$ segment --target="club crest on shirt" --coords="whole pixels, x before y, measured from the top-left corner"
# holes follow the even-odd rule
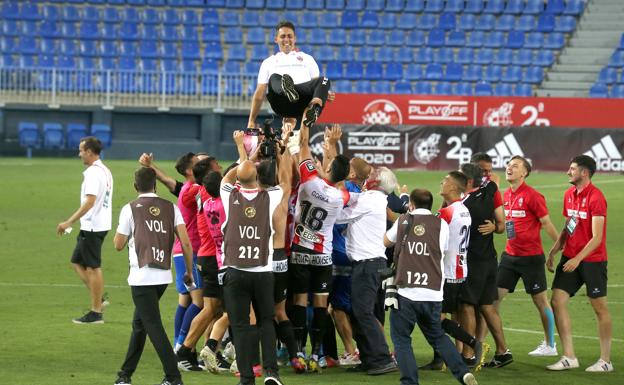
[[[245,216],[246,216],[249,218],[254,218],[256,214],[256,209],[253,207],[246,207],[244,211]]]
[[[414,234],[417,236],[421,236],[425,234],[425,227],[422,225],[416,225],[414,228]]]
[[[521,198],[523,197],[519,198],[519,204],[518,202],[519,207],[521,207],[523,203],[523,198]]]
[[[303,61],[303,57],[298,55],[297,58],[298,61],[302,62]]]
[[[150,214],[152,214],[154,216],[159,216],[160,212],[160,210],[159,208],[154,206],[150,206],[149,209]]]
[[[583,198],[581,205],[581,207],[585,207],[586,203],[586,198]]]

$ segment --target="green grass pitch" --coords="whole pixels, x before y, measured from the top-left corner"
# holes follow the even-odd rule
[[[103,269],[111,306],[105,310],[105,325],[74,325],[71,320],[88,310],[87,293],[70,267],[69,258],[75,243],[75,234],[59,238],[55,233],[56,224],[68,217],[78,206],[83,167],[79,159],[50,159],[0,158],[0,178],[2,185],[0,204],[0,253],[2,265],[0,275],[0,384],[47,384],[80,385],[112,384],[125,353],[129,336],[132,304],[127,283],[127,251],[116,252],[111,244],[121,206],[135,197],[132,185],[132,174],[138,163],[130,161],[106,161],[115,177],[113,231],[107,237],[103,254]],[[624,327],[622,321],[624,306],[623,244],[624,180],[621,175],[595,175],[594,182],[606,195],[608,203],[609,301],[614,326],[612,356],[616,372],[609,374],[592,374],[582,371],[599,357],[599,348],[594,316],[583,290],[571,301],[574,341],[581,368],[563,373],[550,373],[543,367],[557,360],[552,358],[532,358],[527,355],[542,339],[541,325],[531,299],[521,289],[506,298],[501,310],[506,339],[514,355],[514,363],[505,368],[484,370],[477,374],[478,383],[502,385],[557,384],[575,385],[624,383]],[[287,367],[281,371],[285,384],[398,384],[399,374],[376,377],[347,373],[341,368],[328,369],[319,375],[295,376]],[[562,225],[561,209],[563,192],[568,185],[565,172],[532,174],[527,181],[544,194],[553,220],[559,230]],[[162,379],[162,368],[149,341],[132,384],[157,384]],[[438,193],[443,172],[412,172],[400,171],[399,180],[411,187],[429,188],[437,198],[434,207],[440,203]],[[230,374],[214,375],[204,372],[182,374],[186,385],[237,384],[237,379]],[[172,323],[176,300],[175,289],[171,285],[160,303],[169,336],[173,331]],[[412,336],[417,362],[422,364],[431,357],[431,350],[417,329]],[[448,373],[420,372],[421,384],[456,384],[455,379]],[[172,162],[163,162],[159,165],[168,173],[175,174]],[[497,251],[502,251],[505,236],[497,235],[496,240]],[[159,186],[162,197],[172,197]],[[545,239],[545,249],[550,248],[551,240]]]

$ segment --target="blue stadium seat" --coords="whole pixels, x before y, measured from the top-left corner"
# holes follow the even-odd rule
[[[299,21],[299,13],[294,11],[285,11],[282,15],[282,20],[285,20],[290,21],[296,26],[301,26],[301,24]]]
[[[465,4],[464,5],[465,1],[463,0],[447,0],[445,4],[444,11],[444,12],[448,12],[459,13],[463,12]]]
[[[267,1],[266,8],[269,9],[283,10],[286,6],[285,4],[285,0],[270,0],[272,1]],[[291,20],[287,18],[286,18],[286,20]]]
[[[432,86],[430,82],[423,81],[415,82],[415,86],[413,90],[414,94],[421,95],[426,95],[434,93],[433,91],[434,91]]]
[[[185,0],[185,5],[189,7],[201,7],[205,5],[205,4],[204,0]]]
[[[12,37],[4,36],[0,36],[0,50],[4,55],[8,55],[9,58],[12,52],[13,53],[17,52],[17,47],[15,41]]]
[[[462,65],[458,63],[448,63],[445,70],[444,79],[445,81],[456,82],[461,81],[463,78],[463,65]]]
[[[201,58],[200,53],[200,46],[198,42],[190,41],[186,41],[181,43],[181,58],[188,60],[189,59],[194,60],[198,60]],[[230,47],[230,54],[232,49],[237,50],[242,50],[243,54],[245,52],[241,45],[231,44]],[[233,59],[228,56],[229,59]]]
[[[247,59],[246,54],[246,47],[241,44],[233,44],[228,47],[228,54],[227,56],[229,60],[245,61]],[[199,48],[196,52],[196,56],[194,55],[189,57],[185,55],[184,44],[183,47],[182,54],[183,58],[199,59]],[[194,51],[191,50],[189,54],[193,54]]]
[[[49,122],[43,122],[43,147],[46,149],[64,149],[64,136],[62,124]]]
[[[225,0],[225,7],[228,8],[239,9],[243,9],[244,7],[244,0]]]
[[[2,7],[0,13],[2,19],[19,19],[20,17],[20,11],[18,3],[16,2],[6,1],[8,2],[3,2]]]
[[[441,80],[443,77],[443,68],[441,64],[437,63],[431,63],[426,66],[425,71],[425,79],[430,80]]]
[[[589,96],[593,98],[607,98],[609,93],[608,85],[600,83],[596,83],[590,88],[589,92]]]
[[[425,12],[432,13],[439,13],[443,11],[444,9],[444,0],[427,0],[425,4]]]
[[[464,72],[463,76],[463,80],[466,81],[474,82],[478,81],[483,80],[483,67],[477,64],[473,64],[468,66]]]
[[[35,66],[34,56],[32,55],[27,55],[25,56],[20,56],[19,59],[19,67],[22,68],[34,68]]]
[[[39,13],[39,9],[37,5],[38,4],[32,3],[27,2],[22,4],[20,12],[20,18],[23,20],[34,20],[32,21],[41,20],[43,16]]]
[[[483,81],[479,81],[481,82],[476,83],[474,90],[474,95],[477,96],[492,96],[493,92],[492,87],[490,83]]]
[[[51,55],[40,54],[38,58],[38,62],[37,65],[38,67],[47,68],[52,68],[56,66],[55,56]]]
[[[396,62],[401,63],[405,63],[407,64],[413,62],[413,50],[406,48],[401,47],[403,48],[396,48],[394,51],[393,60]]]
[[[75,57],[65,56],[59,56],[56,65],[57,68],[64,69],[75,69],[76,67]]]
[[[122,12],[121,19],[125,22],[139,23],[140,21],[140,15],[136,8],[130,7],[132,8],[126,8],[124,12]]]
[[[506,14],[502,14],[504,15],[499,16],[495,24],[494,29],[498,31],[509,31],[514,29],[515,28],[516,18],[514,15]]]
[[[406,40],[406,45],[412,47],[421,47],[425,45],[426,41],[426,36],[424,32],[423,31],[414,29],[409,32],[408,32]]]
[[[414,28],[414,26],[418,26],[418,20],[416,14],[410,13],[403,13],[398,15],[397,28],[401,29],[410,30]]]
[[[202,12],[201,20],[201,24],[206,25],[219,25],[219,16],[218,12],[214,9],[204,9]]]
[[[18,133],[19,143],[21,147],[27,148],[27,157],[30,158],[32,157],[32,149],[40,148],[41,140],[40,135],[37,124],[33,122],[18,122]]]
[[[527,34],[524,45],[524,48],[528,48],[537,49],[542,48],[544,44],[544,34],[540,32],[531,32]]]
[[[274,28],[278,23],[280,19],[278,14],[274,11],[265,11],[261,16],[260,25],[266,28]]]
[[[416,52],[416,56],[415,54],[414,61],[415,63],[428,64],[433,62],[434,60],[434,51],[432,48],[426,47],[420,47]]]
[[[79,38],[84,39],[100,39],[100,33],[98,25],[94,22],[83,22],[80,26]],[[69,36],[65,33],[69,33],[69,31],[66,31],[62,34],[67,38],[75,38],[75,35],[71,36],[70,34]],[[73,28],[73,24],[66,24],[62,27],[67,27],[72,26]],[[73,32],[75,33],[75,29]]]
[[[434,90],[434,94],[439,95],[452,95],[453,93],[453,87],[452,83],[446,82],[438,82],[435,87]]]
[[[385,6],[385,1],[383,0],[367,0],[366,3],[365,9],[367,10],[376,11],[383,11],[383,10]]]
[[[137,45],[133,42],[125,41],[121,41],[118,43],[119,47],[119,55],[122,57],[133,57],[137,56]],[[105,50],[109,44],[112,46],[116,43],[113,41],[105,41],[101,46],[103,47],[102,50]],[[107,53],[108,56],[116,56],[111,53]]]
[[[362,63],[357,61],[351,61],[347,62],[343,78],[351,80],[361,80],[364,76],[364,69]],[[357,81],[356,86],[357,88]]]
[[[546,34],[546,38],[544,42],[544,48],[559,50],[563,48],[565,44],[565,35],[562,33],[557,32],[554,32]]]
[[[222,13],[220,20],[220,26],[240,26],[240,13],[235,11],[228,10]],[[268,11],[264,14],[274,14],[274,12]],[[271,24],[271,26],[276,26],[277,22]],[[264,27],[263,21],[261,23]]]
[[[345,4],[344,0],[326,0],[325,9],[330,10],[341,10],[345,8]]]
[[[486,5],[483,10],[483,13],[490,14],[496,14],[494,15],[500,14],[504,11],[505,7],[505,0],[487,0]]]
[[[346,11],[342,13],[341,26],[344,28],[358,28],[359,26],[358,14],[354,11]]]
[[[120,20],[119,12],[118,12],[117,8],[111,7],[105,7],[103,11],[103,21],[106,23],[118,23]]]
[[[440,14],[439,19],[438,28],[440,28],[444,30],[454,30],[456,27],[456,17],[454,13],[447,12]]]
[[[258,74],[261,63],[257,61],[249,61],[244,64],[243,70],[245,74],[252,75],[256,75]],[[212,65],[211,62],[205,61],[202,64],[202,71],[207,71],[218,72],[218,64],[215,60]]]
[[[317,61],[324,62],[332,61],[336,59],[336,54],[334,50],[331,46],[327,45],[325,45],[318,47],[318,49],[314,51],[314,56]]]
[[[347,36],[347,43],[351,45],[358,46],[364,45],[365,43],[366,35],[363,29],[355,29],[351,30]]]
[[[248,43],[246,44],[265,44],[266,42],[266,36],[263,29],[260,27],[254,27],[256,28],[252,28],[248,29],[246,42]],[[217,36],[218,38],[218,33]]]
[[[364,79],[371,80],[378,80],[382,79],[383,69],[383,67],[381,63],[377,62],[369,62],[366,66],[364,74]]]
[[[565,8],[564,0],[550,0],[546,2],[546,7],[545,12],[550,14],[557,15],[563,13],[566,7]]]
[[[45,20],[54,21],[58,21],[60,17],[59,7],[52,5],[44,5],[43,8],[43,19]]]
[[[386,45],[390,46],[399,47],[406,45],[405,38],[405,32],[401,30],[395,29],[393,29],[386,34]]]
[[[402,80],[404,81],[399,81],[394,84],[394,93],[397,94],[410,94],[412,93],[412,89],[410,81],[406,81]]]
[[[338,46],[344,46],[346,43],[347,39],[346,34],[346,30],[342,29],[343,28],[338,28],[333,31],[333,35],[331,36],[331,40],[332,44],[334,44]]]
[[[78,51],[74,40],[60,40],[59,46],[61,54],[71,56],[76,55]],[[96,56],[96,48],[94,42],[90,41],[84,41],[80,43],[84,43],[88,46],[85,51],[80,53],[84,56]]]
[[[486,35],[483,46],[489,48],[500,48],[504,46],[505,42],[505,37],[503,32],[497,31],[492,31]]]
[[[81,123],[68,123],[67,128],[65,141],[68,149],[72,149],[73,150],[78,148],[80,143],[81,139],[87,136],[87,130],[85,125]]]
[[[305,8],[305,4],[304,0],[286,0],[286,8],[289,9],[293,9],[300,10]]]
[[[360,27],[367,28],[375,28],[378,26],[379,22],[378,18],[377,13],[370,11],[365,11],[362,16],[362,18],[360,22]]]
[[[141,59],[140,58],[138,67],[141,72],[150,71],[157,71],[158,69],[158,64],[156,59]]]
[[[318,14],[315,12],[305,12],[302,14],[301,25],[302,27],[309,28],[314,28],[318,27]]]
[[[5,20],[3,24],[1,25],[2,27],[2,33],[6,36],[19,36],[20,34],[20,30],[16,21],[12,20]]]
[[[523,12],[524,8],[524,0],[507,0],[506,6],[503,12],[506,14],[517,15],[521,14]]]
[[[81,18],[80,14],[78,10],[75,6],[69,5],[70,6],[65,6],[62,8],[63,12],[62,13],[61,20],[68,22],[76,22],[81,20]]]
[[[318,21],[318,26],[322,28],[329,28],[334,29],[339,27],[339,17],[337,13],[335,12],[326,12]]]
[[[446,45],[452,47],[464,47],[466,43],[466,36],[465,32],[460,30],[455,30],[457,31],[450,31],[447,38]]]
[[[536,28],[536,20],[535,16],[531,15],[521,15],[517,20],[515,29],[521,31],[526,32],[530,32],[535,30]]]
[[[553,15],[549,14],[543,14],[538,16],[537,27],[537,31],[542,32],[550,32],[554,31],[555,23],[555,18]]]
[[[103,124],[91,124],[91,134],[97,138],[101,141],[104,148],[110,147],[112,143],[112,131],[109,125]]]
[[[425,10],[425,1],[423,0],[405,0],[405,6],[402,10],[406,12],[421,13]]]
[[[378,29],[375,29],[370,32],[367,38],[367,44],[373,46],[380,46],[385,44],[385,40],[386,32],[382,30]]]
[[[493,94],[496,96],[512,96],[513,94],[513,88],[511,84],[507,83],[497,83],[494,87]]]
[[[223,51],[220,43],[216,42],[212,42],[212,43],[206,45],[206,48],[204,52],[204,57],[207,58],[218,60],[222,60],[223,58]]]
[[[462,82],[455,84],[455,94],[459,95],[468,96],[469,96],[473,95],[473,87],[472,83]]]
[[[539,84],[543,81],[544,73],[542,67],[536,66],[530,66],[532,67],[528,67],[524,75],[524,79],[523,82],[528,83],[535,84]]]
[[[249,9],[260,9],[264,8],[264,0],[246,0],[246,8]]]
[[[306,9],[313,10],[323,10],[325,7],[324,0],[306,0]]]
[[[452,48],[448,47],[442,47],[438,49],[437,49],[435,53],[434,54],[434,62],[438,63],[445,64],[451,63],[455,61],[454,56],[454,52]]]
[[[445,45],[445,31],[441,29],[432,29],[429,33],[427,40],[427,45],[430,47],[441,47]]]
[[[370,81],[366,80],[355,81],[354,93],[372,93],[372,85]]]
[[[270,54],[269,55],[269,51],[265,45],[252,45],[251,55],[249,59],[255,61],[262,61],[267,58]]]
[[[535,58],[535,63],[533,64],[544,67],[549,67],[554,64],[555,59],[553,51],[549,50],[539,50]]]
[[[516,31],[514,30],[508,32],[506,45],[505,45],[507,48],[516,49],[522,48],[524,45],[524,32],[520,31]]]
[[[201,35],[201,40],[204,42],[220,42],[221,38],[220,28],[216,25],[209,25],[203,27]],[[256,38],[261,39],[263,44],[264,42],[265,34],[261,27],[257,27],[255,28],[249,29],[249,34],[253,34],[257,34],[256,29],[260,31],[261,36]],[[248,43],[253,43],[253,41],[248,41]],[[255,42],[256,37],[254,37]],[[248,34],[248,40],[249,36]]]
[[[471,14],[463,13],[465,14],[461,14],[459,20],[458,25],[458,29],[465,31],[470,31],[474,29],[477,22],[477,19],[475,15]]]
[[[566,2],[566,6],[562,14],[574,16],[579,16],[583,13],[586,2],[585,0],[569,0]]]
[[[458,63],[466,65],[468,64],[472,64],[474,60],[474,51],[472,48],[466,47],[461,47],[457,52],[455,60]]]
[[[352,88],[351,81],[347,80],[338,80],[334,82],[332,82],[332,89],[337,93],[350,93],[352,92]]]
[[[360,62],[365,63],[373,61],[375,57],[376,57],[374,48],[370,46],[362,46],[358,51],[356,55],[355,59]]]
[[[119,39],[126,40],[137,40],[139,37],[139,33],[137,24],[133,23],[122,23],[119,27],[117,35]]]
[[[210,72],[217,73],[219,70],[219,65],[218,61],[209,59],[204,59],[201,63],[201,71],[204,72]],[[251,74],[257,74],[258,70],[259,70],[259,66],[256,67],[252,70],[246,66],[245,68],[245,72]],[[245,64],[256,64],[253,62],[249,62]]]
[[[494,15],[488,14],[483,14],[478,17],[478,18],[476,23],[474,27],[475,30],[482,31],[493,31],[496,23],[496,18]]]
[[[242,15],[241,26],[246,27],[254,27],[260,24],[260,17],[258,12],[253,10],[246,10],[242,12]]]
[[[605,67],[600,70],[600,71],[598,75],[598,79],[597,82],[600,83],[608,84],[612,84],[617,82],[618,75],[618,71],[615,68],[611,67]]]
[[[419,80],[423,78],[424,77],[422,67],[420,64],[413,63],[409,63],[404,73],[404,78],[408,80]]]
[[[178,58],[177,57],[178,55],[177,44],[172,42],[163,42],[160,47],[160,54],[161,58],[168,59]],[[209,50],[209,45],[208,43],[206,50]]]
[[[571,33],[575,31],[577,25],[576,18],[572,16],[559,16],[556,20],[554,31],[559,32],[567,33]]]
[[[196,73],[197,71],[197,62],[194,60],[182,60],[180,66],[181,73],[182,72]]]
[[[612,67],[624,67],[624,50],[618,50],[613,53],[609,60],[608,66]]]
[[[346,0],[345,10],[359,11],[363,10],[365,6],[365,0]]]
[[[199,39],[199,35],[197,27],[193,25],[185,25],[179,30],[180,34],[179,36],[182,41],[198,41]],[[212,26],[215,27],[217,26]]]
[[[33,21],[22,21],[21,24],[21,35],[24,36],[28,36],[37,37],[38,33],[38,29],[37,22]]]
[[[386,0],[386,5],[384,9],[384,12],[391,12],[395,13],[403,11],[404,7],[405,0]]]
[[[521,66],[507,66],[501,77],[501,81],[503,82],[510,83],[515,83],[520,82],[523,78],[523,70]]]
[[[309,39],[305,41],[308,43],[314,45],[324,45],[328,43],[327,41],[327,37],[326,30],[321,28],[315,28],[310,31]]]
[[[225,74],[238,74],[242,72],[241,70],[242,70],[241,62],[237,61],[230,61],[228,60],[223,63],[222,69]]]
[[[544,10],[544,0],[527,0],[527,2],[523,10],[523,14],[526,15],[537,15],[541,14]]]
[[[119,58],[117,69],[124,71],[135,71],[137,68],[137,64],[135,58],[136,57],[127,57],[123,56]]]
[[[82,70],[86,70],[90,71],[96,69],[95,60],[93,57],[81,57],[79,58],[78,59],[78,68]],[[79,75],[78,73],[77,76]]]
[[[436,15],[435,14],[431,14],[425,13],[420,16],[418,20],[418,25],[417,23],[416,28],[428,31],[436,27],[438,23],[438,20]]]
[[[403,78],[403,67],[401,63],[397,62],[389,62],[386,66],[383,77],[387,80],[392,80],[396,81]]]
[[[391,47],[386,46],[382,46],[377,49],[377,53],[376,57],[379,58],[376,60],[385,63],[392,61],[394,56],[394,49]]]
[[[502,76],[502,66],[491,65],[490,66],[486,66],[483,79],[488,82],[494,83],[500,81]]]
[[[519,49],[521,50],[516,50],[512,60],[512,64],[514,65],[527,66],[532,64],[533,62],[533,50],[529,49]]]
[[[23,54],[31,54],[31,55],[36,53],[39,52],[37,41],[35,38],[27,36],[23,37],[18,40],[18,51]]]
[[[44,37],[54,38],[60,36],[60,32],[56,21],[52,20],[43,20],[39,25],[39,33],[38,31],[39,36]]]
[[[41,39],[40,46],[40,52],[46,54],[52,54],[52,55],[57,53],[58,46],[57,45],[57,40],[53,39]]]
[[[526,97],[530,97],[533,96],[533,90],[531,85],[530,84],[522,83],[517,83],[514,88],[513,93],[514,96]]]
[[[146,0],[126,0],[127,4],[141,6],[146,4]],[[91,2],[96,3],[103,3],[106,1],[104,0],[94,0],[96,1],[91,0]]]
[[[609,97],[614,98],[624,98],[624,85],[618,84],[620,85],[615,85],[611,87],[611,89],[609,93]]]
[[[237,44],[242,43],[243,39],[243,36],[242,29],[238,27],[231,27],[224,30],[224,41],[227,41],[229,45],[230,44]]]
[[[509,65],[512,63],[513,57],[513,52],[511,49],[505,48],[504,49],[500,49],[494,54],[492,63],[498,65]]]
[[[375,82],[375,86],[374,89],[375,93],[384,94],[391,94],[392,92],[392,83],[389,81],[383,80]]]
[[[483,12],[484,6],[484,1],[482,0],[467,0],[464,8],[464,12],[470,14],[480,14]]]
[[[110,70],[116,70],[117,67],[114,59],[110,57],[103,57],[99,60],[98,69],[101,70],[105,71]]]

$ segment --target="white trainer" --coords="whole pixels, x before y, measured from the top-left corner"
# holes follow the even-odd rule
[[[610,362],[604,361],[603,359],[599,359],[597,362],[585,369],[586,372],[612,372],[614,369],[613,364]]]
[[[230,341],[231,342],[228,342],[223,350],[223,355],[226,359],[227,360],[231,362],[235,361],[236,355],[234,344]]]
[[[557,347],[556,349],[556,344],[555,342],[554,346],[550,346],[545,342],[547,341],[542,341],[537,347],[537,348],[527,354],[530,356],[538,357],[547,356],[558,356]]]
[[[558,371],[567,370],[580,367],[579,366],[579,362],[577,358],[569,358],[565,356],[561,356],[560,360],[555,363],[551,365],[546,366],[547,370]]]
[[[205,370],[215,374],[219,373],[219,369],[217,360],[216,355],[208,346],[204,346],[200,353],[200,357],[202,358],[204,362]]]
[[[239,372],[237,365],[237,361],[235,360],[234,360],[231,365],[229,370],[230,372],[230,373],[234,374],[238,372]]]
[[[462,380],[465,385],[478,385],[478,383],[476,379],[472,373],[469,372],[464,375]]]
[[[358,356],[354,354],[350,354],[346,352],[339,358],[339,362],[340,366],[356,366],[362,363]]]

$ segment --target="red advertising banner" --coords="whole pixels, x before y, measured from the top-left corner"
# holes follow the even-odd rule
[[[461,127],[437,126],[351,125],[342,125],[343,134],[338,146],[338,151],[350,157],[359,157],[374,165],[383,165],[393,168],[440,170],[456,169],[459,164],[468,162],[475,152],[486,152],[492,157],[494,169],[503,169],[512,156],[521,155],[528,159],[536,170],[564,171],[568,169],[570,159],[577,155],[586,154],[596,159],[598,171],[609,172],[624,172],[624,130],[612,129],[571,129],[547,127],[541,127],[538,132],[532,127]],[[311,149],[316,156],[322,155],[323,130],[325,125],[317,125],[312,130],[310,139]]]
[[[405,125],[470,126],[504,127],[544,126],[574,128],[624,128],[624,99],[566,98],[504,97],[468,97],[446,96],[353,94],[338,94],[335,101],[327,104],[318,123]]]

